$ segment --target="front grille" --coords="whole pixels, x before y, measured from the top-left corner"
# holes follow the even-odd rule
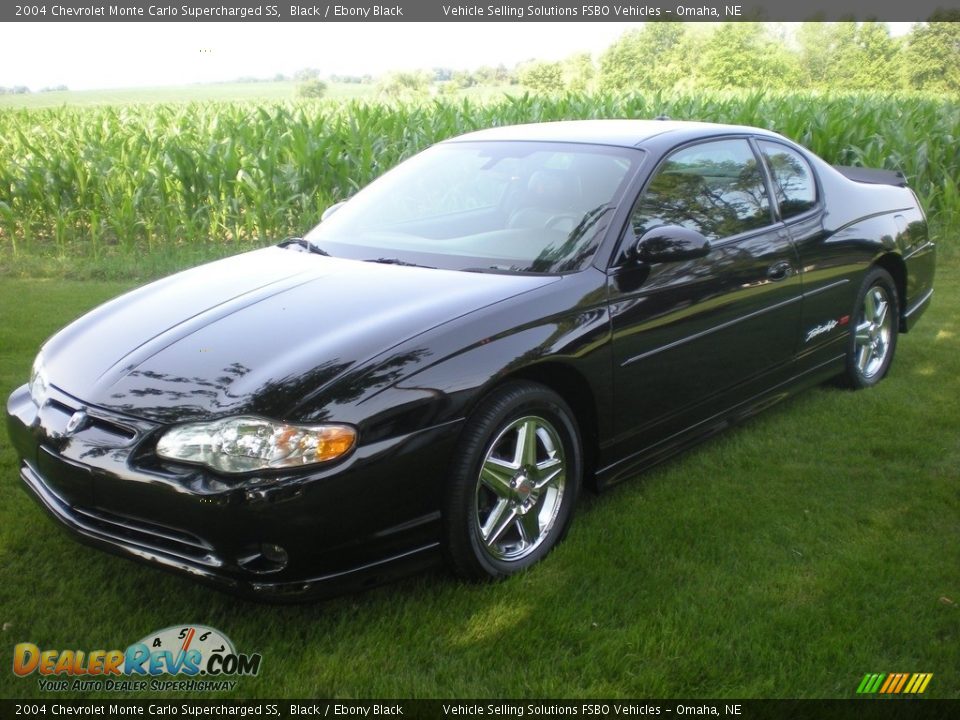
[[[141,519],[109,513],[101,510],[72,506],[57,494],[29,462],[23,464],[21,474],[24,481],[50,511],[69,527],[88,536],[120,545],[131,550],[158,553],[194,564],[209,567],[221,567],[225,563],[216,554],[212,545],[203,539],[179,529],[171,528]]]
[[[150,549],[159,550],[178,557],[211,566],[223,565],[216,557],[210,544],[195,536],[180,530],[157,525],[148,521],[115,515],[104,511],[75,507],[74,512],[102,533],[118,540],[139,545]]]
[[[77,412],[83,410],[87,415],[87,421],[81,430],[75,433],[79,437],[83,438],[85,434],[91,435],[90,440],[106,441],[114,445],[127,445],[137,437],[137,432],[133,427],[119,423],[99,410],[94,410],[83,407],[78,403],[69,402],[69,396],[64,395],[57,398],[50,398],[43,409],[45,424],[62,433],[70,418]]]

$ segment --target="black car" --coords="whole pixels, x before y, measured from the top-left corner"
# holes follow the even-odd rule
[[[506,576],[537,562],[564,536],[583,484],[602,489],[801,389],[836,376],[857,389],[874,385],[888,372],[899,335],[910,329],[930,302],[936,255],[918,199],[894,171],[835,168],[777,134],[756,128],[667,121],[585,121],[498,128],[450,139],[411,158],[329,212],[307,236],[186,271],[124,295],[83,316],[44,344],[29,381],[8,400],[9,427],[27,490],[58,520],[90,544],[172,569],[247,595],[284,599],[364,587],[445,559],[456,572],[473,579]]]

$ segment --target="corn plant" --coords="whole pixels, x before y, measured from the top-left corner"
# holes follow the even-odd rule
[[[672,118],[748,124],[778,130],[833,162],[902,170],[932,217],[948,227],[960,216],[960,104],[954,99],[917,95],[697,91],[682,93],[516,95],[486,100],[438,99],[419,104],[385,104],[369,101],[234,102],[173,105],[140,105],[0,111],[0,249],[4,258],[27,252],[51,253],[60,257],[160,251],[176,247],[249,244],[306,231],[327,205],[346,197],[401,160],[435,142],[470,130],[499,125],[567,119],[616,117],[645,118],[666,115]]]

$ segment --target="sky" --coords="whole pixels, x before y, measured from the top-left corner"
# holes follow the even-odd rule
[[[137,23],[36,23],[0,24],[0,86],[26,85],[33,90],[65,84],[73,90],[169,85],[232,80],[245,76],[267,78],[309,67],[320,69],[321,74],[378,75],[391,70],[442,67],[465,69],[502,63],[509,67],[529,58],[556,60],[578,51],[601,52],[634,23],[240,23]]]
[[[76,90],[158,86],[234,80],[243,77],[271,78],[280,73],[289,76],[301,68],[318,68],[322,75],[380,75],[391,70],[443,67],[473,69],[483,65],[512,65],[527,59],[557,60],[583,50],[597,56],[626,30],[643,24],[610,22],[502,23],[157,23],[0,23],[0,87],[26,85],[32,90],[63,85]],[[908,32],[910,23],[890,23],[893,35]]]

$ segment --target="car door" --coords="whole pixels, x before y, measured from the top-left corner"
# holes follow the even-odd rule
[[[752,393],[793,357],[799,330],[801,304],[798,260],[792,241],[771,208],[767,177],[752,141],[745,137],[727,137],[691,144],[672,151],[658,166],[637,200],[609,277],[613,364],[615,445],[611,457],[622,457],[640,451],[717,414],[738,401],[740,393]],[[697,231],[710,242],[710,250],[699,258],[663,262],[643,262],[629,251],[644,233],[670,224]]]
[[[780,216],[790,234],[802,263],[803,314],[797,347],[798,359],[804,367],[812,367],[841,353],[850,321],[849,314],[857,289],[850,281],[858,264],[863,263],[863,253],[850,238],[829,238],[823,228],[824,205],[820,197],[814,171],[801,152],[776,140],[762,139],[757,144],[768,170]]]

